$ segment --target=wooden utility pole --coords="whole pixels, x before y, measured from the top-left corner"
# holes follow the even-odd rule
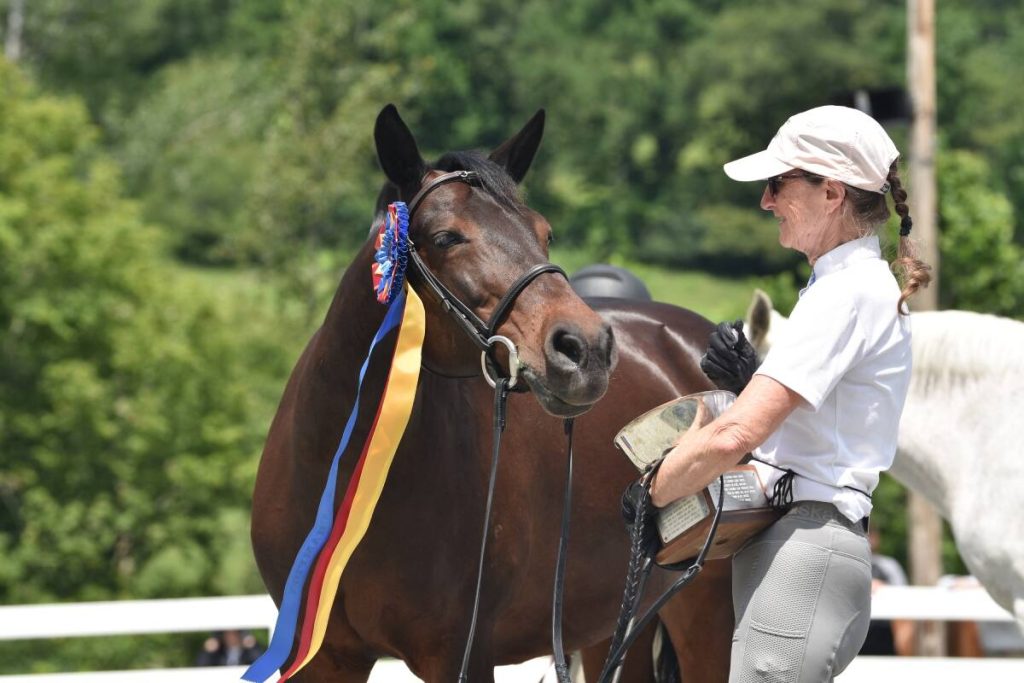
[[[932,266],[932,281],[930,287],[919,292],[914,298],[915,310],[938,310],[938,281],[940,265],[937,222],[936,158],[936,109],[935,38],[934,29],[935,9],[934,0],[908,0],[908,80],[913,112],[910,157],[910,207],[913,220],[913,232],[923,260]]]
[[[908,80],[913,112],[910,154],[909,201],[913,225],[912,235],[916,238],[921,258],[932,266],[932,279],[930,287],[915,294],[914,306],[915,310],[938,310],[939,249],[938,244],[936,176],[935,167],[936,132],[935,21],[935,0],[908,0],[907,28],[908,46]],[[920,495],[909,491],[909,553],[911,582],[920,585],[935,585],[941,574],[942,521],[934,508]],[[917,635],[917,653],[926,656],[942,656],[945,652],[944,624],[936,622],[922,622]]]
[[[21,39],[24,22],[24,0],[10,0],[7,22],[7,28],[4,43],[4,55],[10,62],[16,62],[20,59],[21,53]]]

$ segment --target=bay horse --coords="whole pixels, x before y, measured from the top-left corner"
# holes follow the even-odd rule
[[[614,433],[637,414],[680,395],[714,388],[697,365],[713,326],[698,314],[664,304],[606,299],[587,306],[559,274],[546,271],[524,287],[496,330],[517,345],[528,392],[510,395],[483,577],[482,598],[469,674],[473,682],[493,681],[493,667],[551,653],[551,599],[565,479],[566,438],[563,418],[575,417],[573,503],[564,597],[565,649],[598,648],[611,634],[620,605],[628,555],[628,538],[620,513],[620,494],[639,473],[613,446]],[[378,657],[400,658],[421,680],[447,683],[456,679],[470,622],[491,454],[493,392],[481,377],[479,350],[438,302],[420,290],[426,310],[426,334],[415,404],[369,527],[343,573],[322,649],[295,677],[296,681],[365,681]],[[444,183],[425,197],[410,222],[411,246],[438,280],[482,320],[487,320],[511,284],[536,265],[547,262],[551,225],[521,201],[517,186],[531,165],[543,132],[543,110],[489,155],[453,151],[428,166],[393,104],[379,113],[374,133],[378,158],[388,180],[378,199],[378,212],[396,198],[408,202],[423,186],[449,171],[471,171],[480,183]],[[270,595],[280,605],[289,568],[316,514],[317,500],[356,393],[359,365],[386,310],[375,299],[369,274],[375,251],[372,238],[361,248],[342,277],[326,316],[294,367],[268,435],[254,488],[251,534],[257,564]],[[732,631],[729,569],[709,563],[702,575],[660,613],[688,681],[726,681]],[[391,357],[381,352],[369,364],[361,393],[365,401],[348,452],[340,458],[339,491],[351,476],[361,438],[367,434]],[[630,656],[623,680],[650,680],[651,663]],[[648,603],[675,575],[658,570],[648,583]],[[410,273],[411,286],[423,289]]]
[[[958,310],[911,313],[913,363],[910,387],[899,428],[896,455],[890,474],[906,487],[925,497],[950,524],[956,544],[965,564],[998,604],[1015,616],[1018,624],[1024,629],[1024,521],[1019,502],[1024,485],[1024,462],[1016,448],[1024,429],[1024,323],[992,315]],[[787,319],[776,311],[767,295],[757,289],[747,315],[746,330],[760,357],[764,356]]]

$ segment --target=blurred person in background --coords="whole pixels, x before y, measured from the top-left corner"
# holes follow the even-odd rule
[[[204,667],[209,666],[238,666],[252,664],[262,654],[262,650],[258,645],[254,637],[248,631],[232,630],[226,630],[212,635],[204,642],[203,648],[196,659],[196,666]]]
[[[915,623],[909,620],[894,620],[872,619],[865,641],[859,652],[862,655],[888,655],[909,656],[913,654],[915,638]],[[906,586],[909,582],[904,568],[895,558],[879,553],[880,535],[876,528],[871,528],[868,535],[871,552],[871,568],[872,580],[871,591],[873,596],[881,586]]]

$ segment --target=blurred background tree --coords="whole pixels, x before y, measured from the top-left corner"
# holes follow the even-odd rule
[[[0,601],[7,604],[259,591],[248,542],[249,493],[265,428],[293,354],[295,342],[279,332],[274,303],[233,283],[230,300],[213,295],[205,279],[168,258],[161,231],[141,220],[137,203],[123,196],[119,168],[100,146],[100,137],[81,101],[40,94],[9,64],[0,62],[0,330]],[[24,658],[0,656],[7,666],[17,666]]]
[[[905,3],[894,0],[687,0],[458,1],[120,0],[92,4],[74,0],[0,1],[0,30],[9,60],[0,64],[0,590],[4,603],[237,593],[260,590],[247,540],[248,502],[261,444],[291,364],[319,320],[350,252],[365,239],[381,177],[372,147],[373,118],[385,103],[395,101],[429,157],[450,149],[495,146],[542,106],[549,112],[546,139],[526,184],[529,202],[551,220],[558,240],[553,257],[572,269],[600,259],[628,266],[644,278],[657,298],[688,306],[715,320],[742,316],[755,283],[767,289],[785,313],[808,269],[797,256],[776,246],[777,224],[757,208],[760,185],[731,183],[720,170],[724,161],[762,148],[789,114],[824,103],[851,103],[854,91],[900,93],[905,79]],[[1016,87],[1024,57],[1024,5],[987,0],[949,0],[938,7],[939,186],[943,305],[1024,318],[1021,213],[1024,209],[1024,113]],[[18,643],[18,658],[0,646],[0,670],[63,668],[188,663],[187,645],[140,657],[141,645],[121,642],[104,647],[70,644],[59,653]],[[902,491],[887,484],[877,507],[891,553],[901,557]],[[906,149],[906,121],[883,120],[899,147]]]

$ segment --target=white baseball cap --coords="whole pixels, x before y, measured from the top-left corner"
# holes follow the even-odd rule
[[[724,164],[724,171],[730,178],[740,181],[764,180],[797,169],[839,181],[854,187],[883,194],[889,190],[888,175],[892,163],[899,157],[899,153],[891,139],[879,123],[862,111],[846,107],[830,105],[814,108],[790,117],[777,133],[765,150]]]

